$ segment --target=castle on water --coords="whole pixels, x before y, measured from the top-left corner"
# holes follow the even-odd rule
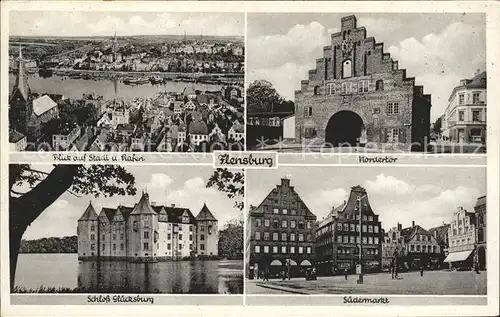
[[[98,215],[91,202],[79,220],[77,228],[78,244],[78,260],[124,260],[132,262],[149,262],[177,260],[187,257],[213,257],[218,255],[218,221],[205,204],[195,218],[188,208],[181,208],[174,205],[168,206],[158,206],[153,202],[149,202],[149,195],[143,192],[139,202],[132,207],[119,206],[115,208],[102,208]]]

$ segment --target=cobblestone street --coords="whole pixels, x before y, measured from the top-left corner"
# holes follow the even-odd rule
[[[487,283],[487,276],[486,271],[482,271],[480,275],[469,271],[454,272],[446,271],[425,271],[422,278],[419,272],[415,272],[401,273],[397,279],[391,279],[391,275],[387,273],[372,274],[364,276],[364,284],[356,284],[357,275],[349,275],[347,281],[341,276],[320,277],[315,281],[306,281],[305,278],[296,278],[289,281],[273,280],[263,282],[260,280],[247,280],[246,294],[274,294],[279,293],[324,294],[391,294],[454,295],[486,295]]]

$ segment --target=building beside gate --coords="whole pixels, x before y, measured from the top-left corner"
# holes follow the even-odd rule
[[[479,267],[479,269],[484,270],[486,269],[487,260],[486,255],[486,238],[487,234],[486,227],[486,195],[478,198],[474,207],[475,212],[475,216],[476,224],[475,222],[476,236],[476,248],[477,260]]]
[[[119,206],[115,208],[102,208],[98,215],[94,207],[90,202],[77,224],[78,248],[78,260],[122,260],[134,262],[152,262],[170,260],[178,260],[188,257],[218,256],[218,237],[217,220],[205,204],[196,219],[189,209],[172,206],[157,206],[154,202],[150,202],[148,193],[143,193],[139,201],[133,207]]]
[[[481,72],[477,70],[473,78],[460,80],[460,85],[454,88],[448,100],[449,103],[445,111],[442,122],[442,133],[445,138],[455,142],[459,142],[486,143],[486,111],[487,79],[486,72]]]
[[[431,96],[424,93],[424,88],[415,84],[415,78],[406,76],[406,70],[398,68],[398,62],[392,59],[389,53],[384,52],[384,44],[376,42],[374,38],[366,36],[366,28],[357,26],[356,16],[348,16],[341,19],[341,31],[331,35],[331,43],[323,48],[323,56],[317,59],[315,69],[309,70],[308,79],[301,81],[301,90],[295,91],[296,119],[296,142],[317,137],[334,146],[347,143],[352,145],[369,143],[383,144],[388,147],[403,144],[408,146],[412,143],[421,144],[414,149],[420,149],[430,134],[430,118]]]
[[[459,207],[453,216],[450,222],[450,227],[448,231],[449,247],[449,252],[445,260],[449,265],[450,268],[461,269],[472,269],[474,262],[474,254],[476,240],[475,219],[474,213],[468,212],[463,207]]]
[[[271,275],[278,274],[283,271],[288,271],[291,276],[298,275],[304,270],[314,265],[315,261],[315,255],[314,240],[316,228],[316,216],[311,212],[292,185],[290,187],[290,179],[282,178],[280,184],[275,187],[258,206],[249,211],[249,234],[250,248],[249,265],[257,275],[267,270]]]
[[[316,235],[316,266],[319,274],[326,275],[332,275],[338,273],[342,273],[346,270],[351,273],[355,272],[355,268],[359,261],[359,245],[361,245],[362,252],[361,261],[364,272],[377,272],[381,271],[382,261],[382,254],[383,232],[379,219],[372,209],[365,189],[360,186],[353,186],[351,190],[348,200],[339,206],[333,208],[329,214],[319,223]],[[361,228],[360,225],[360,216],[361,218]]]

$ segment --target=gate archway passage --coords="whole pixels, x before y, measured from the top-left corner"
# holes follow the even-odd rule
[[[350,145],[355,146],[360,140],[365,129],[362,118],[354,112],[345,110],[335,113],[329,120],[325,132],[325,139],[326,143],[332,144],[334,147]]]

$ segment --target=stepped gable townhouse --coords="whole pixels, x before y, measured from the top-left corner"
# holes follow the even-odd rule
[[[316,217],[305,204],[292,185],[290,187],[290,179],[282,178],[280,184],[275,187],[257,207],[249,212],[249,225],[250,229],[249,236],[250,246],[249,265],[254,267],[254,272],[261,272],[267,269],[273,275],[285,270],[292,276],[299,275],[301,271],[314,265],[315,252],[314,247],[314,240],[316,224]]]
[[[359,246],[361,243],[362,253],[362,258],[361,263],[363,267],[363,272],[380,272],[381,268],[382,254],[382,246],[384,235],[379,219],[372,209],[365,189],[359,185],[352,187],[348,200],[339,206],[333,208],[325,218],[319,222],[318,229],[316,233],[316,264],[319,274],[324,275],[343,274],[346,269],[350,274],[355,272],[356,266],[359,262]],[[361,228],[360,225],[360,215],[361,217]]]
[[[389,147],[398,144],[416,143],[412,150],[421,149],[425,139],[430,135],[430,118],[431,96],[424,93],[424,88],[415,84],[415,78],[406,76],[406,70],[398,68],[398,62],[392,59],[389,53],[384,52],[384,43],[377,43],[373,37],[366,37],[366,28],[357,26],[355,15],[341,18],[341,31],[331,35],[331,44],[323,48],[323,56],[317,59],[315,69],[309,70],[308,79],[301,81],[301,89],[295,92],[296,117],[295,132],[296,141],[300,142],[306,139],[318,138],[335,146],[341,144],[362,145],[367,143],[384,144]]]

